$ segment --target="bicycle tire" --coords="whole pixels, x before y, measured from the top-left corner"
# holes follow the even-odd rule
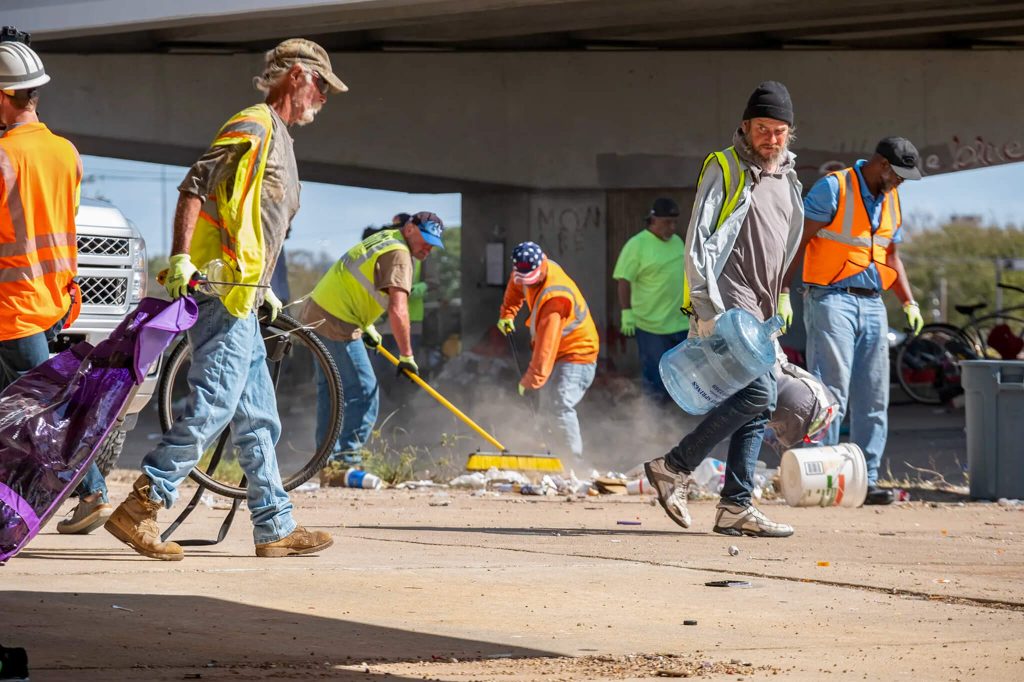
[[[328,436],[323,442],[316,444],[316,448],[312,455],[296,472],[286,475],[282,471],[282,482],[285,491],[290,491],[316,475],[326,462],[340,433],[343,418],[344,400],[340,376],[332,356],[315,334],[287,315],[281,314],[270,325],[260,324],[266,344],[275,338],[285,337],[288,341],[295,340],[308,350],[327,378],[332,398],[331,421],[327,430]],[[158,409],[161,428],[166,432],[174,422],[173,408],[174,388],[186,379],[182,374],[191,356],[191,348],[186,338],[182,338],[171,352],[158,384]],[[231,485],[214,477],[216,466],[211,470],[204,471],[197,465],[188,473],[191,479],[215,493],[234,499],[246,499],[246,488],[240,485]],[[267,350],[273,384],[277,387],[283,362],[272,360],[277,354]],[[220,433],[211,441],[211,447],[219,441]],[[284,430],[278,444],[284,440]],[[292,353],[289,348],[284,353]]]
[[[958,355],[966,355],[964,351],[975,352],[975,344],[964,331],[954,325],[943,323],[933,323],[924,326],[919,334],[906,340],[900,347],[896,355],[897,379],[902,389],[913,401],[923,404],[937,405],[944,403],[944,396],[941,387],[949,373],[946,366],[951,361],[956,368],[955,375],[959,378],[959,368],[958,361],[963,358],[954,356],[954,350],[959,351]],[[924,372],[926,376],[929,371],[935,376],[930,386],[932,390],[924,388],[925,384],[909,381],[914,372]],[[947,349],[951,341],[960,345]],[[932,338],[945,339],[940,345]],[[929,348],[923,344],[930,344],[936,348]]]

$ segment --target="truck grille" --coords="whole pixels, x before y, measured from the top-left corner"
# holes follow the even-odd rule
[[[122,306],[126,304],[128,292],[128,279],[123,277],[81,276],[77,280],[82,292],[82,305]]]
[[[116,237],[92,236],[79,236],[77,239],[77,247],[79,255],[129,256],[130,252],[130,243],[128,238]]]

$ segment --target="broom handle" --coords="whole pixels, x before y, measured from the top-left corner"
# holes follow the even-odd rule
[[[428,384],[418,375],[405,370],[405,375],[424,390],[438,402],[449,410],[463,422],[500,451],[504,452],[508,450],[498,441]],[[390,362],[397,367],[399,363],[398,359],[382,345],[378,345],[376,349],[381,354]]]

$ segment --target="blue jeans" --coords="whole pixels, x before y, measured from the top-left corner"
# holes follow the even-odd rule
[[[765,428],[776,405],[777,387],[775,374],[769,371],[710,411],[696,429],[681,440],[679,444],[666,454],[665,459],[672,469],[685,473],[691,473],[708,455],[713,447],[726,438],[730,439],[726,465],[725,480],[721,495],[721,500],[745,507],[751,503],[756,465],[764,436]]]
[[[840,291],[810,286],[806,295],[804,318],[807,331],[807,367],[828,386],[838,401],[838,413],[823,437],[823,445],[834,445],[839,442],[841,422],[848,410],[850,418],[850,440],[861,448],[866,460],[869,484],[875,484],[886,443],[889,391],[888,319],[881,297],[863,297]]]
[[[664,353],[686,340],[688,334],[686,330],[670,334],[656,334],[637,329],[635,337],[637,342],[641,367],[642,386],[644,394],[661,404],[667,404],[671,399],[663,383],[659,369],[660,359]]]
[[[366,347],[361,339],[353,341],[336,341],[320,336],[321,340],[329,351],[339,371],[344,395],[344,406],[341,432],[332,451],[330,461],[348,464],[359,464],[362,460],[361,450],[370,436],[378,416],[379,406],[379,386]],[[326,378],[317,366],[317,388],[318,392],[316,437],[318,445],[324,441],[330,419],[330,400]]]
[[[553,431],[561,441],[558,445],[565,448],[574,458],[582,458],[583,444],[578,417],[575,407],[583,398],[594,379],[596,372],[596,363],[583,364],[563,362],[556,363],[546,385],[540,389],[540,402],[543,413],[549,415],[553,421]]]
[[[198,321],[187,333],[193,356],[187,379],[191,390],[182,412],[154,450],[145,456],[141,469],[152,481],[150,498],[170,508],[178,497],[178,486],[224,429],[230,425],[233,444],[247,481],[247,500],[254,528],[254,540],[258,544],[276,541],[292,533],[296,527],[288,494],[283,489],[275,449],[281,431],[274,388],[266,360],[266,350],[255,314],[239,319],[230,314],[219,299],[200,295]]]
[[[52,329],[29,336],[12,340],[0,341],[0,391],[4,390],[21,376],[45,362],[49,359],[49,342],[54,339],[62,328],[64,320],[62,319]],[[90,463],[74,494],[80,497],[101,493],[102,502],[108,502],[107,488],[103,476],[95,463]]]

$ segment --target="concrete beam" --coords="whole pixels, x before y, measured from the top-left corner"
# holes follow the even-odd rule
[[[809,182],[835,164],[844,164],[870,151],[880,137],[899,133],[914,140],[925,156],[929,174],[1024,160],[1024,133],[1017,112],[1024,110],[1024,96],[1016,75],[1024,71],[1024,53],[1015,51],[899,52],[785,52],[714,52],[456,53],[334,54],[332,63],[353,91],[330,100],[315,125],[295,131],[297,156],[322,179],[419,191],[472,191],[492,187],[572,190],[692,186],[707,151],[728,145],[750,90],[763,78],[785,81],[793,94],[799,131],[795,149],[804,178]],[[259,99],[250,82],[262,64],[256,55],[43,55],[54,82],[43,91],[43,119],[92,151],[147,160],[179,163],[203,149],[228,115]]]

